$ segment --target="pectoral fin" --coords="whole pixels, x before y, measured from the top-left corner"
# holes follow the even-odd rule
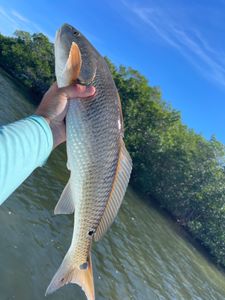
[[[121,147],[116,175],[114,181],[111,193],[108,202],[101,220],[94,236],[95,242],[101,239],[113,222],[117,214],[122,202],[129,180],[132,168],[132,162],[129,154],[125,147],[124,143],[125,142],[121,141]]]
[[[71,214],[74,212],[75,208],[74,201],[72,197],[72,193],[71,189],[70,180],[69,180],[63,191],[57,204],[54,210],[54,214]]]
[[[66,85],[71,84],[76,81],[80,73],[82,63],[81,54],[79,48],[77,44],[73,42],[71,46],[68,58],[64,68],[62,72],[57,79],[59,87],[63,87]],[[61,84],[60,86],[59,84],[60,82]]]

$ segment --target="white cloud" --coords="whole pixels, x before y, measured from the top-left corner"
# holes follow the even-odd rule
[[[147,26],[162,41],[175,49],[190,62],[207,78],[216,82],[225,87],[225,54],[212,46],[209,45],[207,38],[203,38],[203,35],[196,29],[192,28],[192,23],[186,24],[180,20],[176,21],[163,7],[157,7],[153,5],[147,7],[143,7],[138,4],[132,4],[122,0],[123,5],[140,20],[141,20],[143,25]]]
[[[5,27],[7,30],[8,31],[10,27],[12,30],[16,30],[17,29],[19,25],[18,22],[15,21],[14,18],[11,17],[10,14],[5,11],[3,7],[0,7],[0,19],[1,29],[3,29]]]
[[[46,35],[50,40],[50,41],[54,41],[54,37],[50,35],[37,24],[31,21],[16,10],[11,10],[9,11],[0,6],[0,23],[1,33],[2,33],[6,35],[11,35],[17,30],[24,30],[30,32],[40,32]]]
[[[21,21],[27,23],[31,22],[25,17],[18,12],[14,10],[11,11],[11,12],[13,16],[14,16]]]

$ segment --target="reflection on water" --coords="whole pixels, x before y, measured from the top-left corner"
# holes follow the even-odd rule
[[[96,300],[123,300],[133,299],[140,300],[163,299],[180,300],[184,299],[219,300],[225,299],[224,275],[205,259],[202,254],[181,235],[172,222],[138,197],[130,188],[126,196],[118,217],[112,227],[102,241],[93,246],[93,260],[96,294]],[[39,300],[44,299],[45,290],[61,262],[70,244],[72,234],[73,216],[53,216],[53,210],[68,177],[65,167],[66,160],[65,153],[65,146],[61,147],[53,153],[44,168],[37,170],[29,178],[0,208],[0,300],[7,300],[15,299],[22,300]],[[1,95],[0,108],[0,124],[8,123],[33,112],[34,108],[28,101],[22,91],[1,71],[0,78],[0,91]],[[70,300],[86,298],[80,288],[71,284],[61,289],[53,295],[48,296],[49,299],[59,300],[64,299]]]

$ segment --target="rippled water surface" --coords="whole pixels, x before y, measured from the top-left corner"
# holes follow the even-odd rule
[[[93,246],[93,261],[96,295],[96,300],[126,300],[130,299],[141,300],[162,299],[181,300],[186,299],[225,300],[225,276],[213,265],[190,243],[170,220],[141,199],[129,188],[116,221],[103,240]],[[43,299],[66,300],[85,300],[85,296],[78,286],[70,285],[45,298],[45,290],[61,262],[70,244],[72,234],[73,216],[53,216],[53,209],[67,180],[65,149],[62,146],[52,154],[45,167],[35,171],[25,182],[0,208],[0,300],[39,300]],[[30,103],[27,95],[8,77],[1,70],[0,75],[0,124],[4,124],[31,114],[34,110],[34,106]]]

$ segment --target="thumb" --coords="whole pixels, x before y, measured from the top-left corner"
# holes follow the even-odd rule
[[[86,98],[94,95],[95,93],[95,87],[93,86],[85,86],[78,84],[74,84],[76,85],[71,85],[67,87],[64,88],[64,92],[65,92],[68,98],[66,99],[70,100],[68,99],[82,98]]]

